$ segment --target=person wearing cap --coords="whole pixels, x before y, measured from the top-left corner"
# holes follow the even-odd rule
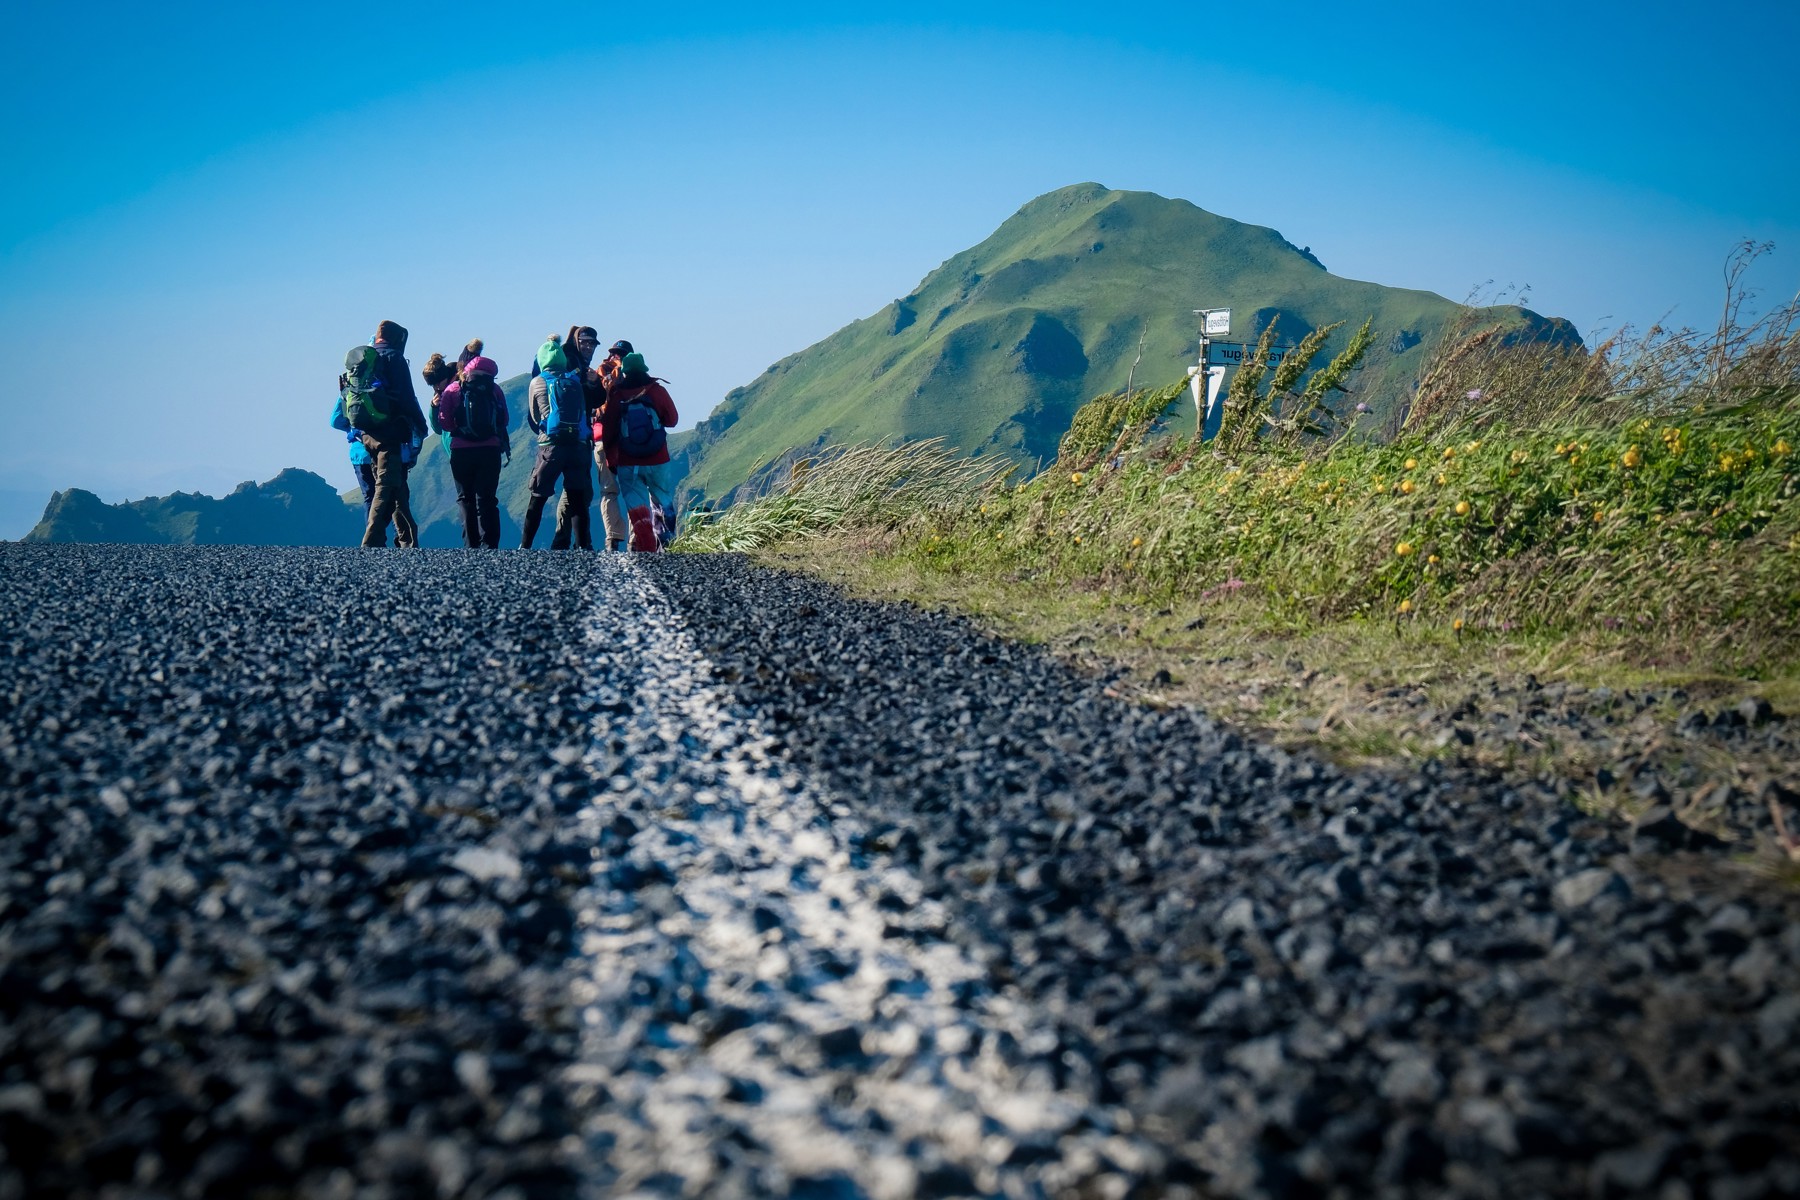
[[[360,435],[373,460],[373,496],[362,542],[365,547],[385,547],[388,522],[396,524],[396,546],[417,546],[417,527],[411,513],[407,475],[430,428],[417,399],[404,353],[408,331],[391,320],[380,321],[373,344],[378,356],[378,369],[384,394],[392,400],[392,415],[386,427],[373,433],[365,432]]]
[[[629,523],[631,551],[650,552],[660,548],[651,506],[653,500],[666,509],[673,508],[673,490],[670,482],[667,431],[680,418],[663,380],[649,375],[643,354],[633,351],[622,356],[618,378],[609,390],[601,413],[606,462],[618,475],[621,503]]]
[[[609,551],[617,552],[626,550],[628,529],[621,505],[617,475],[607,463],[600,405],[593,410],[594,457],[604,530]],[[612,344],[597,370],[603,391],[609,390],[620,374],[622,357],[635,349],[629,341],[619,340]],[[559,503],[559,523],[561,518]]]
[[[465,547],[495,549],[500,545],[500,523],[497,493],[510,420],[504,392],[496,382],[497,364],[481,354],[479,341],[470,344],[477,352],[466,360],[437,398],[438,422],[448,432],[450,464],[463,524]],[[466,395],[480,398],[490,418],[490,427],[486,432],[465,428]]]
[[[591,551],[590,512],[594,484],[590,470],[592,431],[589,414],[603,395],[598,376],[589,365],[599,340],[591,326],[572,326],[566,340],[553,335],[539,349],[529,387],[528,424],[538,435],[538,450],[530,481],[530,496],[522,529],[521,548],[530,548],[540,525],[544,508],[560,479],[566,507],[560,506],[551,549],[579,548]],[[552,424],[550,374],[562,379],[573,374],[580,382],[579,411],[568,423]]]

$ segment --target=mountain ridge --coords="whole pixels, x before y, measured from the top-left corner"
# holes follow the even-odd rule
[[[1430,292],[1332,276],[1313,253],[1274,230],[1210,213],[1189,201],[1109,188],[1090,182],[1058,189],[1027,202],[983,241],[947,258],[905,296],[774,363],[753,381],[732,391],[681,443],[690,496],[727,500],[760,466],[826,441],[885,441],[939,435],[966,453],[1001,453],[1023,463],[1049,459],[1076,406],[1123,385],[1135,361],[1137,384],[1178,380],[1198,354],[1196,307],[1232,307],[1234,341],[1252,341],[1271,318],[1282,340],[1296,340],[1315,326],[1373,318],[1380,337],[1358,378],[1359,395],[1382,419],[1400,407],[1437,339],[1464,306]],[[1579,342],[1568,322],[1516,308],[1495,308],[1493,319],[1534,336]],[[1327,342],[1327,356],[1344,341],[1347,331]]]

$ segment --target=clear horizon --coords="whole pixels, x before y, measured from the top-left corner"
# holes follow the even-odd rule
[[[28,59],[2,83],[19,186],[0,205],[0,309],[16,342],[5,413],[14,432],[0,461],[0,538],[28,530],[52,489],[83,487],[111,501],[182,490],[213,493],[298,466],[350,487],[341,440],[325,426],[341,352],[387,317],[409,327],[412,363],[481,335],[506,375],[518,371],[542,335],[580,320],[643,347],[691,423],[770,364],[877,310],[1041,193],[1082,181],[1176,197],[1310,246],[1334,274],[1463,299],[1474,289],[1529,285],[1528,306],[1593,333],[1663,320],[1706,328],[1718,320],[1726,255],[1744,238],[1778,244],[1750,275],[1768,302],[1800,291],[1800,169],[1792,152],[1800,101],[1784,56],[1800,39],[1800,10],[1733,2],[1707,10],[1609,2],[1528,27],[1406,3],[1371,14],[1310,5],[1284,14],[1278,30],[1251,14],[1154,7],[1094,22],[1091,8],[1065,5],[915,6],[903,17],[854,18],[810,10],[612,8],[603,20],[540,5],[405,7],[376,27],[345,5],[277,13],[97,5],[80,19],[34,10],[14,19]]]

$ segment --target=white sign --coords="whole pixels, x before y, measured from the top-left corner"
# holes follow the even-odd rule
[[[1222,413],[1219,404],[1219,396],[1226,368],[1218,366],[1209,367],[1193,366],[1188,369],[1190,384],[1197,412],[1197,422],[1203,440],[1210,440],[1217,432],[1221,423]]]
[[[1204,312],[1204,326],[1203,331],[1205,336],[1226,335],[1230,333],[1231,309],[1223,310],[1208,310]]]

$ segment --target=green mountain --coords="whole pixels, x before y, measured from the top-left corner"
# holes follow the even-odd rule
[[[1340,278],[1275,231],[1211,214],[1188,202],[1083,183],[1034,199],[977,246],[959,253],[929,274],[911,294],[772,365],[757,380],[735,390],[690,434],[681,439],[689,496],[725,499],[757,470],[791,452],[830,442],[879,442],[939,436],[965,451],[1002,454],[1027,464],[1050,459],[1077,406],[1096,395],[1120,389],[1138,358],[1133,385],[1160,385],[1182,378],[1198,352],[1198,307],[1232,309],[1231,340],[1250,342],[1274,318],[1278,344],[1334,321],[1349,323],[1327,346],[1321,365],[1363,320],[1372,318],[1378,339],[1355,383],[1356,396],[1383,418],[1403,405],[1431,350],[1462,306],[1435,294]],[[1510,307],[1492,313],[1525,335],[1580,341],[1569,323]]]
[[[168,496],[107,505],[92,493],[77,488],[53,493],[40,522],[22,540],[51,542],[316,545],[354,545],[361,538],[360,501],[352,511],[325,480],[306,470],[286,469],[264,484],[245,482],[223,499],[181,491]]]

